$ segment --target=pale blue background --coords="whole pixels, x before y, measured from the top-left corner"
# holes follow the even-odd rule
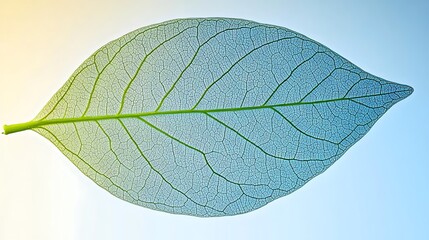
[[[385,79],[410,85],[415,89],[413,95],[396,105],[379,120],[368,134],[322,175],[317,177],[295,193],[275,201],[256,211],[238,216],[206,219],[168,214],[144,209],[117,199],[96,185],[82,174],[47,141],[31,132],[0,138],[2,170],[0,176],[1,211],[6,212],[0,219],[0,238],[67,239],[292,239],[428,239],[429,213],[429,110],[427,106],[429,102],[429,1],[319,1],[245,1],[219,0],[214,1],[121,1],[77,2],[62,4],[44,1],[32,10],[31,4],[25,5],[29,10],[28,28],[42,29],[48,24],[47,32],[34,35],[35,42],[28,40],[21,46],[28,48],[27,56],[41,66],[31,72],[32,79],[21,77],[11,82],[13,76],[5,74],[8,69],[21,63],[31,65],[26,56],[17,61],[5,47],[2,64],[1,86],[19,84],[29,86],[37,80],[39,92],[28,88],[16,88],[16,98],[2,96],[1,122],[25,121],[31,119],[79,64],[100,46],[136,28],[174,18],[216,16],[243,18],[286,27],[301,33],[327,46],[366,71]],[[2,29],[3,36],[10,35],[10,42],[22,41],[14,35],[28,31],[23,27],[10,30]],[[11,116],[11,105],[18,101],[22,106],[33,105]],[[24,156],[25,152],[13,149],[36,145],[39,150]],[[49,49],[49,55],[30,51],[38,48]],[[20,17],[12,14],[7,21],[11,24]],[[28,205],[31,212],[19,211]],[[37,224],[37,229],[30,231],[32,224]],[[49,69],[56,69],[57,75],[53,75]],[[40,41],[47,45],[35,45]],[[28,181],[20,181],[24,177],[28,177]]]

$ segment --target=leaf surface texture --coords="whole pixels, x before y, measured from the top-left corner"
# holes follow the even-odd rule
[[[349,148],[368,132],[375,122],[394,104],[412,93],[411,87],[387,81],[365,72],[326,47],[300,34],[282,27],[257,23],[245,20],[220,18],[174,20],[142,28],[125,35],[103,46],[85,61],[47,104],[33,121],[37,123],[33,129],[54,143],[83,173],[112,194],[126,201],[152,209],[173,213],[207,217],[239,214],[251,211],[296,190],[329,167]]]

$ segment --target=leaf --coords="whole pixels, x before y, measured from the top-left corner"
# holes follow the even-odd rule
[[[254,210],[296,190],[329,167],[348,149],[368,132],[375,122],[394,104],[412,93],[411,87],[387,81],[365,72],[324,46],[300,34],[285,28],[243,20],[222,18],[174,20],[142,28],[125,35],[100,48],[79,67],[65,84],[52,98],[33,121],[3,127],[6,134],[31,128],[51,141],[86,175],[103,188],[123,200],[152,209],[173,213],[207,217],[239,214]]]

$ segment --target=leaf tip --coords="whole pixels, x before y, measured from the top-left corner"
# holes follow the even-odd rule
[[[414,91],[414,88],[410,86],[406,85],[402,85],[403,90],[402,90],[404,93],[404,99],[411,95]]]
[[[409,93],[410,96],[414,91],[414,88],[410,86],[407,85]]]

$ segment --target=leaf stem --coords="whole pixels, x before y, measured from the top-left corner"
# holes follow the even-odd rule
[[[37,125],[37,122],[33,122],[32,121],[28,122],[22,123],[8,125],[4,125],[3,127],[4,131],[3,134],[7,135],[13,133],[22,131],[30,129]]]

